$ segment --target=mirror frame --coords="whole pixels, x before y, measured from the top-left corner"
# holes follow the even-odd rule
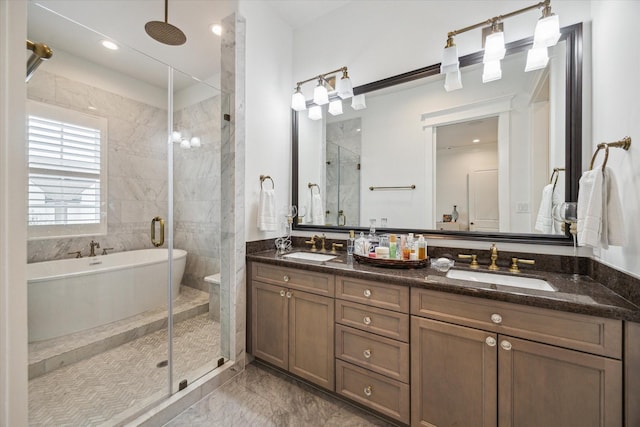
[[[566,41],[565,133],[565,198],[567,202],[577,202],[578,184],[582,171],[582,76],[583,59],[582,42],[582,22],[561,29],[561,40]],[[420,233],[429,239],[444,239],[473,240],[534,244],[573,245],[572,238],[568,231],[563,235],[500,232],[496,233],[418,229],[386,228],[383,231],[405,234],[409,232]],[[359,86],[354,88],[354,95],[365,93],[440,74],[440,62],[429,66]],[[298,112],[292,109],[292,204],[298,206],[299,161],[298,141]],[[356,231],[368,231],[368,227],[351,227],[323,226],[308,224],[298,224],[296,217],[292,229],[299,231],[344,233],[352,229]],[[527,50],[533,44],[533,36],[506,44],[507,55]],[[483,51],[460,57],[460,68],[482,62]]]

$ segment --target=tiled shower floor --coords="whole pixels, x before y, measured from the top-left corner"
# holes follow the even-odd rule
[[[112,424],[168,395],[167,367],[157,367],[158,363],[167,359],[167,329],[162,329],[89,358],[58,369],[29,381],[29,425],[34,426],[80,426]],[[215,368],[220,352],[220,324],[208,318],[208,312],[178,323],[174,324],[174,384],[185,378],[191,382]]]

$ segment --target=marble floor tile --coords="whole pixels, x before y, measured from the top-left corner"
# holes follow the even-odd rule
[[[165,427],[196,427],[200,426],[215,427],[283,426],[298,427],[302,426],[315,427],[367,427],[371,426],[384,427],[393,425],[345,402],[266,366],[256,363],[247,366],[245,371],[226,384],[209,394],[165,425]]]

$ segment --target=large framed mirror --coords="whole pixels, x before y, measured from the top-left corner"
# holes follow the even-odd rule
[[[293,229],[320,232],[345,232],[349,230],[367,230],[373,220],[377,229],[399,232],[420,232],[431,238],[465,239],[570,245],[572,240],[559,222],[553,220],[542,227],[538,215],[544,189],[549,183],[553,184],[553,204],[577,200],[578,182],[581,172],[582,130],[582,23],[562,28],[560,42],[549,50],[549,64],[543,69],[524,73],[527,52],[533,42],[531,37],[508,44],[500,80],[482,84],[482,51],[460,58],[463,89],[446,93],[439,63],[354,88],[354,94],[366,96],[366,108],[354,110],[344,100],[343,115],[328,115],[325,106],[321,120],[310,120],[306,111],[292,112],[292,202],[299,210]]]

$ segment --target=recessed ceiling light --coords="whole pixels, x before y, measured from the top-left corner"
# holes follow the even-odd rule
[[[95,111],[98,109],[94,106],[90,105],[87,107],[89,110]]]
[[[119,46],[115,43],[109,40],[102,40],[101,42],[102,46],[108,49],[113,50],[118,50],[119,48]]]
[[[480,142],[480,139],[473,139],[472,141],[473,143],[477,143]]]
[[[216,35],[220,36],[222,33],[222,26],[218,24],[213,24],[210,26],[210,30]]]

